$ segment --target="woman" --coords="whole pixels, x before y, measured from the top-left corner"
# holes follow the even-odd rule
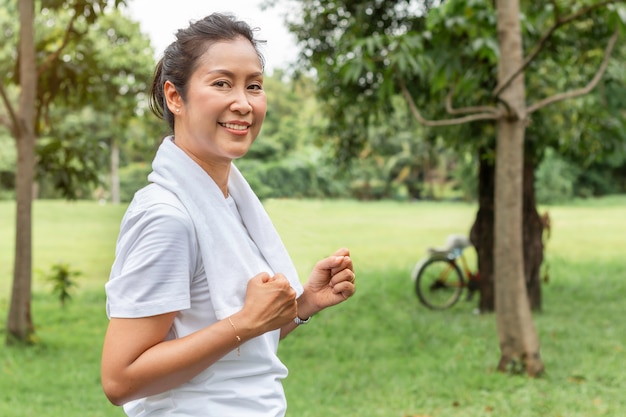
[[[348,249],[341,249],[316,264],[307,282],[301,286],[291,261],[266,212],[232,161],[245,155],[259,133],[266,113],[266,98],[263,88],[263,60],[250,26],[227,15],[213,14],[179,31],[156,68],[151,101],[152,109],[167,121],[174,134],[164,139],[155,157],[149,185],[137,192],[123,219],[110,279],[106,286],[109,321],[102,354],[102,386],[111,403],[122,405],[129,416],[283,416],[287,410],[281,382],[288,372],[276,355],[279,340],[321,310],[346,300],[355,293],[353,266]]]

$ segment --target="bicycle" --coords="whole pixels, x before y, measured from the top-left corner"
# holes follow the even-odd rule
[[[444,248],[428,248],[428,255],[416,264],[411,275],[415,283],[416,294],[423,305],[434,310],[441,310],[449,308],[458,302],[464,290],[467,289],[467,301],[471,300],[474,294],[479,288],[479,271],[472,272],[468,265],[464,252],[466,248],[472,245],[467,237],[460,235],[449,235]]]

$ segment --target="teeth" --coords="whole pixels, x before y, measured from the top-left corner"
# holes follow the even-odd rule
[[[248,126],[236,124],[226,123],[221,123],[221,125],[229,129],[236,130],[241,130],[241,131],[249,129],[248,128]]]

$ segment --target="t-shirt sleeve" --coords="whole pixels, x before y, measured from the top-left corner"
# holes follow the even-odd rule
[[[116,250],[116,258],[113,265],[110,278],[105,287],[107,296],[107,313],[109,317],[126,318],[146,317],[190,308],[190,283],[194,273],[197,257],[197,245],[192,221],[186,213],[178,207],[166,204],[156,204],[128,211],[122,222]]]

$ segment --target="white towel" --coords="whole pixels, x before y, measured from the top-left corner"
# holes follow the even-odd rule
[[[174,143],[174,138],[170,136],[164,139],[156,154],[148,180],[161,186],[174,193],[186,208],[193,222],[197,234],[211,297],[217,318],[222,319],[235,313],[243,307],[247,283],[250,278],[262,271],[258,269],[252,249],[247,242],[246,232],[230,209],[222,192],[210,176],[194,161]],[[295,268],[276,230],[263,206],[235,165],[231,164],[228,187],[229,193],[236,202],[242,219],[249,235],[257,246],[274,273],[281,273],[285,275],[299,297],[303,290]]]

